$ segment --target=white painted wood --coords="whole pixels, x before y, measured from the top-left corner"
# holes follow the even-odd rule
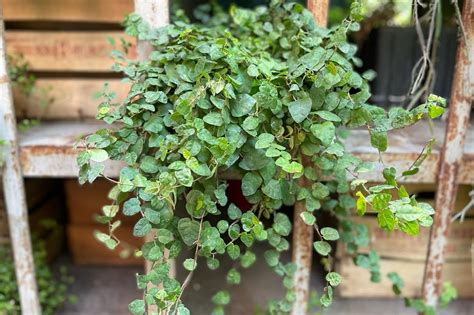
[[[134,0],[135,8],[135,13],[141,16],[144,21],[147,22],[150,27],[157,28],[165,26],[169,24],[169,4],[168,0]],[[146,41],[138,41],[137,48],[137,52],[138,60],[144,62],[148,60],[148,57],[152,50],[152,47],[150,43]],[[175,277],[175,272],[176,268],[174,259],[170,261],[170,276]],[[157,231],[153,230],[144,238],[148,242],[154,240]],[[157,305],[148,305],[148,313],[154,314],[157,313]],[[145,270],[147,274],[152,268],[152,263],[148,261],[145,261]],[[163,256],[168,258],[169,253],[166,249]],[[154,285],[149,282],[147,289],[151,289]],[[163,310],[159,314],[166,314],[167,312]]]
[[[19,134],[20,152],[20,160],[22,164],[23,175],[27,177],[77,177],[78,171],[77,164],[75,160],[77,151],[73,149],[74,142],[82,136],[92,133],[106,126],[98,121],[87,121],[49,122],[43,122],[38,126],[33,127],[27,131]],[[416,125],[389,133],[389,149],[382,155],[386,164],[394,167],[399,170],[405,170],[415,159],[431,136],[428,124],[421,122]],[[436,182],[440,148],[444,137],[445,123],[437,120],[434,124],[434,133],[437,143],[433,149],[433,153],[422,165],[418,174],[410,178],[410,182],[425,183],[432,183]],[[354,130],[345,141],[345,145],[348,151],[356,156],[365,160],[378,161],[379,156],[376,150],[369,145],[369,136],[366,130]],[[460,167],[458,179],[458,184],[470,184],[474,182],[474,134],[472,128],[467,133],[463,162]],[[382,163],[376,163],[377,171],[365,173],[361,177],[374,182],[379,182],[384,180],[380,172],[383,168]],[[120,170],[121,164],[117,162],[106,163],[106,176],[116,177]]]
[[[36,281],[33,260],[24,186],[19,158],[19,154],[16,130],[16,121],[13,103],[11,87],[9,82],[6,61],[6,52],[4,36],[4,28],[2,3],[0,1],[0,120],[0,139],[6,141],[4,156],[3,171],[2,181],[9,225],[10,236],[14,259],[16,276],[19,290],[21,308],[23,314],[37,315],[41,314]]]

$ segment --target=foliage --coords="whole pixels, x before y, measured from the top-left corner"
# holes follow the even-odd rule
[[[7,55],[7,69],[9,78],[13,89],[15,89],[20,93],[28,97],[32,97],[34,95],[40,107],[45,108],[49,105],[52,100],[49,95],[50,88],[44,87],[39,87],[36,85],[37,79],[31,72],[29,64],[22,55]],[[20,130],[26,130],[31,127],[39,124],[39,119],[23,119],[19,122],[18,126]]]
[[[154,239],[145,243],[137,254],[154,263],[149,274],[137,275],[138,288],[145,289],[149,283],[157,286],[146,290],[143,300],[135,300],[128,307],[133,314],[143,314],[147,305],[155,304],[172,314],[188,314],[189,310],[182,304],[181,296],[195,269],[205,265],[212,269],[219,268],[219,258],[226,254],[241,265],[230,270],[226,278],[230,284],[239,284],[241,268],[249,268],[258,258],[252,250],[254,242],[268,242],[272,249],[263,254],[266,262],[281,277],[288,292],[284,298],[269,305],[269,313],[280,314],[289,312],[295,296],[291,289],[295,265],[279,261],[280,253],[289,249],[288,237],[292,227],[289,217],[278,210],[283,206],[302,202],[307,210],[302,215],[303,220],[314,227],[319,238],[313,245],[327,268],[326,286],[320,297],[320,304],[326,308],[332,303],[333,290],[341,281],[341,276],[331,270],[330,257],[333,251],[332,242],[341,238],[360,265],[370,270],[374,279],[379,281],[378,256],[357,254],[357,249],[368,241],[366,230],[349,219],[350,210],[356,206],[360,216],[369,211],[377,213],[381,227],[388,230],[400,229],[410,235],[418,234],[419,226],[430,226],[433,208],[410,197],[396,179],[416,173],[426,154],[422,154],[410,169],[397,176],[395,169],[386,166],[383,172],[385,184],[372,186],[358,176],[373,169],[373,165],[345,151],[343,140],[349,128],[367,127],[371,144],[382,153],[388,148],[387,132],[410,125],[425,117],[437,118],[443,109],[443,100],[433,96],[424,104],[410,111],[398,108],[389,111],[367,104],[370,94],[368,81],[374,73],[358,74],[353,67],[361,62],[355,55],[356,47],[346,41],[347,32],[358,30],[361,17],[358,1],[353,3],[350,17],[330,30],[317,27],[311,15],[302,5],[272,1],[270,6],[249,10],[232,7],[229,15],[219,14],[205,26],[189,24],[184,18],[165,28],[152,29],[133,13],[126,21],[127,34],[150,41],[153,49],[147,62],[128,60],[118,51],[113,51],[118,60],[115,69],[123,73],[132,85],[128,96],[120,103],[115,103],[111,92],[104,91],[104,102],[100,104],[97,117],[111,126],[86,137],[83,144],[85,148],[78,156],[81,183],[92,182],[99,176],[105,176],[103,162],[108,159],[126,162],[111,193],[113,204],[104,208],[104,221],[108,221],[110,233],[100,238],[111,250],[120,243],[113,233],[121,225],[114,218],[122,202],[124,215],[141,214],[133,230],[135,236],[143,237],[156,230]],[[227,200],[226,174],[238,172],[242,177],[242,192],[252,205],[251,211],[243,211]],[[168,276],[170,259],[176,258],[183,248],[194,248],[194,255],[183,262],[190,274],[182,284]],[[315,214],[323,209],[341,219],[341,230],[318,226]],[[212,299],[216,306],[213,314],[222,314],[231,297],[227,291],[218,291]],[[181,216],[175,210],[179,198],[186,200],[186,215]],[[211,223],[214,216],[220,216],[217,224]],[[357,189],[357,202],[351,195]],[[394,190],[400,198],[391,199]]]
[[[35,267],[36,281],[38,286],[40,303],[43,314],[54,314],[65,302],[69,298],[70,301],[74,301],[74,297],[66,294],[67,287],[73,280],[67,273],[66,268],[60,268],[60,275],[55,275],[47,263],[47,254],[44,241],[37,238],[33,238],[33,255]],[[20,314],[20,305],[18,287],[16,280],[13,258],[9,244],[0,244],[0,255],[2,258],[0,261],[0,292],[0,313],[5,314]]]

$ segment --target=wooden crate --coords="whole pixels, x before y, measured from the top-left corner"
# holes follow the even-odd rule
[[[389,272],[397,272],[403,279],[405,283],[403,294],[409,296],[418,296],[421,292],[425,263],[428,247],[429,229],[421,227],[419,236],[413,237],[399,231],[389,232],[382,230],[378,225],[377,218],[373,215],[367,214],[362,217],[354,217],[354,221],[362,223],[368,227],[370,237],[368,248],[361,248],[362,253],[367,252],[371,249],[375,250],[380,256],[382,283],[371,283],[369,272],[355,265],[352,259],[344,250],[344,245],[340,243],[337,249],[335,269],[343,275],[343,282],[338,288],[338,294],[343,297],[381,297],[386,298],[395,297],[392,291],[390,282],[385,275]],[[472,272],[472,257],[471,248],[474,237],[474,217],[468,216],[463,223],[457,222],[452,224],[446,248],[446,262],[443,268],[443,279],[451,281],[458,290],[461,297],[474,297],[474,292]],[[420,195],[418,199],[433,204],[435,185],[417,185],[407,185],[407,191]],[[470,186],[462,185],[459,189],[455,207],[455,211],[462,209],[470,200],[469,196]]]
[[[108,38],[113,39],[119,46],[121,37],[129,42],[133,42],[133,38],[126,36],[123,32],[117,31],[96,31],[92,32],[82,31],[34,31],[14,30],[6,32],[5,37],[7,48],[7,52],[12,55],[21,55],[28,61],[29,67],[32,71],[53,72],[112,72],[113,58],[109,55],[114,47],[108,42]],[[130,48],[128,58],[135,58],[135,48]]]
[[[26,179],[24,183],[25,185],[25,191],[27,206],[29,210],[29,219],[32,231],[36,231],[37,234],[43,234],[37,229],[41,229],[39,222],[43,219],[51,217],[53,218],[59,216],[61,212],[62,206],[60,197],[57,196],[57,189],[58,187],[57,182],[51,179]],[[4,240],[9,238],[8,225],[8,221],[3,194],[0,194],[0,237]],[[3,190],[0,184],[0,192]]]
[[[37,78],[37,85],[40,95],[25,96],[14,90],[14,101],[17,114],[21,118],[60,119],[73,119],[94,118],[100,101],[92,97],[102,90],[104,82],[110,82],[110,90],[118,93],[117,103],[121,101],[128,90],[128,86],[119,83],[120,76],[111,69],[114,60],[111,56],[112,49],[121,49],[121,38],[131,43],[127,58],[135,58],[135,40],[125,35],[119,24],[125,16],[133,11],[133,0],[5,0],[3,4],[5,20],[9,22],[5,33],[7,52],[12,55],[22,55]],[[39,96],[42,100],[53,99],[52,103],[46,108],[40,107]],[[107,38],[115,40],[115,46],[111,45]],[[44,92],[50,90],[45,98]]]
[[[362,217],[355,217],[353,221],[367,225],[370,235],[369,246],[365,248],[361,248],[361,252],[367,252],[371,249],[375,250],[381,257],[388,258],[420,261],[425,259],[428,248],[429,235],[430,231],[428,228],[421,228],[419,236],[410,236],[400,231],[389,232],[381,229],[378,225],[376,216],[366,216]],[[471,255],[470,249],[472,241],[474,238],[474,218],[467,218],[463,223],[455,222],[451,225],[450,232],[446,247],[446,258],[448,261],[471,260]],[[338,246],[337,257],[341,258],[345,256],[344,250],[344,246]]]
[[[67,228],[68,244],[74,263],[78,264],[95,265],[138,265],[142,266],[143,262],[141,258],[134,258],[133,253],[135,248],[139,248],[144,240],[132,236],[132,226],[122,226],[117,229],[115,234],[122,243],[114,251],[110,250],[102,243],[97,240],[94,235],[94,231],[101,231],[106,233],[107,227],[102,225],[69,225]],[[129,247],[131,254],[133,254],[126,258],[120,257],[120,251],[123,246]]]
[[[129,84],[123,83],[118,79],[78,78],[54,79],[56,78],[39,78],[36,84],[39,89],[30,96],[25,95],[14,89],[15,106],[17,117],[25,118],[32,117],[42,117],[52,119],[88,118],[96,116],[97,108],[101,101],[94,96],[103,89],[106,80],[109,85],[109,90],[117,93],[117,101],[125,98],[129,90]],[[51,102],[45,107],[40,107],[37,100],[42,98],[41,91],[48,90],[48,98],[51,98]]]
[[[133,0],[35,0],[3,0],[4,17],[6,21],[52,21],[85,22],[120,23],[123,19],[125,15],[133,11]]]
[[[80,185],[76,179],[68,179],[64,181],[65,188],[66,202],[68,210],[68,222],[72,225],[92,225],[96,223],[95,217],[99,215],[103,215],[101,210],[104,205],[111,205],[111,200],[107,197],[110,190],[114,185],[105,179],[100,179],[91,184]],[[120,211],[116,218],[121,220],[123,225],[133,225],[138,220],[138,216],[124,216]]]
[[[420,295],[425,265],[423,261],[396,260],[394,259],[381,259],[380,263],[381,267],[382,283],[371,283],[369,272],[355,265],[351,258],[346,257],[336,263],[336,270],[343,276],[343,281],[338,288],[337,292],[340,296],[349,298],[353,297],[376,298],[388,298],[397,297],[392,293],[391,283],[385,275],[389,272],[396,271],[403,279],[405,283],[403,290],[404,296],[409,296],[414,297]],[[443,280],[449,280],[457,289],[460,297],[474,297],[474,290],[471,260],[467,261],[447,262],[443,267]]]
[[[27,202],[29,210],[29,224],[32,238],[42,240],[45,244],[47,256],[47,260],[51,262],[59,256],[64,248],[65,242],[65,230],[62,225],[64,214],[62,197],[58,192],[58,186],[56,181],[49,179],[44,180],[34,179],[25,180],[25,187]],[[0,244],[10,243],[8,223],[4,201],[0,197]],[[57,223],[54,227],[50,225],[46,220],[52,220]]]

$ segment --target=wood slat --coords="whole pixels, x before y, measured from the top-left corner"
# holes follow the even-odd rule
[[[144,240],[132,235],[133,226],[120,226],[114,233],[121,243],[115,250],[109,250],[104,244],[99,242],[94,236],[94,232],[97,231],[108,233],[106,225],[69,225],[67,228],[68,243],[74,263],[78,264],[95,265],[143,265],[142,259],[133,256],[135,249],[140,248]],[[131,255],[125,258],[120,257],[120,251],[127,247]]]
[[[76,177],[78,173],[77,164],[75,160],[77,152],[71,147],[81,135],[89,134],[105,126],[99,122],[88,122],[44,122],[39,126],[31,128],[27,132],[20,134],[20,155],[24,177]],[[393,132],[390,137],[390,149],[383,154],[385,165],[395,167],[400,171],[406,169],[417,157],[423,146],[423,137],[429,138],[430,134],[420,130],[427,124],[421,121],[418,126],[411,127],[406,130]],[[348,151],[365,160],[377,161],[379,156],[376,150],[365,145],[357,145],[363,143],[369,143],[367,132],[353,132],[345,142]],[[470,184],[474,182],[474,137],[474,133],[470,132],[466,141],[463,163],[460,167],[459,184]],[[435,183],[439,158],[436,147],[433,154],[423,164],[418,175],[409,178],[409,182],[428,183]],[[376,166],[378,170],[368,173],[364,173],[362,177],[374,182],[381,182],[385,180],[380,173],[384,166],[380,162]],[[115,162],[108,164],[106,170],[107,176],[117,176],[121,168],[122,164]],[[435,127],[441,134],[444,127],[443,122],[436,122]],[[403,138],[404,133],[406,141],[391,141],[397,138]],[[418,137],[412,137],[414,133]]]
[[[112,72],[111,68],[114,62],[110,54],[114,48],[107,40],[109,37],[115,40],[117,48],[120,48],[120,39],[123,38],[129,42],[134,43],[133,39],[126,36],[123,32],[117,31],[104,32],[62,31],[55,32],[49,31],[7,31],[6,38],[7,52],[12,55],[18,54],[24,56],[25,60],[29,63],[29,67],[32,71],[55,72]],[[135,49],[129,49],[128,57],[135,58]]]
[[[109,82],[109,90],[117,93],[117,100],[121,100],[126,96],[129,89],[129,85],[120,81],[119,79],[37,79],[36,92],[29,96],[24,95],[18,91],[14,91],[14,99],[15,109],[18,117],[25,118],[65,119],[93,118],[96,116],[97,108],[101,100],[94,97],[96,93],[102,91],[105,82]],[[42,107],[39,100],[45,99],[44,91],[46,91],[47,98],[52,100],[46,107]]]
[[[386,275],[390,272],[398,272],[404,281],[405,285],[402,291],[404,296],[420,296],[425,262],[418,262],[399,260],[381,259],[380,263],[381,267],[381,283],[372,283],[370,280],[370,275],[368,271],[359,267],[354,265],[353,260],[349,258],[345,258],[336,264],[336,271],[340,272],[343,279],[337,290],[340,296],[345,297],[384,298],[396,298],[392,291],[391,284]],[[471,261],[463,261],[459,262],[448,262],[443,265],[443,281],[451,281],[453,285],[458,291],[460,297],[474,297],[474,291],[471,267]]]
[[[60,21],[83,22],[94,22],[119,23],[123,20],[124,16],[133,11],[133,0],[37,0],[3,0],[4,17],[6,21]]]
[[[377,218],[372,216],[365,216],[354,220],[358,223],[361,223],[367,226],[370,234],[369,247],[360,249],[361,252],[367,252],[371,249],[375,250],[381,257],[386,258],[409,260],[414,261],[425,262],[428,248],[429,229],[425,228],[421,228],[419,236],[413,237],[399,231],[395,231],[391,233],[381,229],[377,222]],[[447,243],[446,248],[446,257],[447,261],[471,260],[471,254],[470,249],[474,234],[474,219],[468,217],[463,223],[457,222],[453,223]],[[341,244],[337,251],[337,256],[342,257],[346,255]]]

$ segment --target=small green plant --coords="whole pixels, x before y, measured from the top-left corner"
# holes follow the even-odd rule
[[[37,87],[37,79],[31,72],[29,64],[22,55],[7,55],[7,69],[12,88],[17,90],[20,93],[28,97],[32,97],[34,95],[40,107],[44,109],[53,101],[49,95],[50,87]],[[34,119],[22,119],[18,124],[18,128],[23,131],[39,124],[39,117]]]
[[[319,305],[325,309],[332,303],[333,289],[343,281],[339,274],[331,270],[332,242],[342,239],[358,265],[371,270],[373,281],[381,281],[377,253],[359,254],[357,249],[368,241],[367,227],[352,222],[349,215],[354,207],[360,216],[369,211],[377,212],[381,228],[388,230],[398,229],[410,235],[417,235],[420,226],[430,226],[433,209],[409,195],[397,179],[415,174],[431,148],[431,141],[413,165],[401,174],[387,165],[383,171],[385,183],[371,186],[359,176],[373,169],[373,163],[363,161],[345,150],[344,140],[350,128],[368,128],[371,145],[381,153],[387,150],[389,131],[411,125],[425,117],[436,118],[443,113],[444,100],[434,96],[413,110],[397,108],[388,111],[367,103],[370,96],[368,81],[374,77],[373,72],[358,73],[353,68],[361,62],[355,55],[356,47],[346,41],[347,32],[358,30],[361,17],[359,2],[352,3],[350,17],[330,30],[316,27],[311,14],[301,5],[274,0],[268,7],[247,10],[231,7],[230,14],[218,13],[218,23],[212,20],[206,26],[191,24],[183,17],[168,27],[152,29],[136,15],[131,14],[125,22],[128,34],[150,42],[154,49],[146,62],[128,60],[118,52],[113,52],[120,62],[114,68],[123,72],[131,86],[128,96],[119,103],[114,103],[114,94],[106,91],[96,117],[112,125],[86,137],[83,142],[85,148],[78,156],[81,183],[92,182],[105,173],[103,162],[109,159],[126,163],[110,194],[112,204],[103,207],[103,221],[109,225],[109,232],[96,235],[111,250],[120,243],[114,233],[121,223],[114,218],[120,210],[126,215],[141,215],[133,230],[135,237],[155,236],[136,253],[152,263],[151,272],[137,276],[138,288],[145,290],[144,298],[130,302],[129,309],[133,314],[144,314],[148,305],[154,305],[169,314],[190,314],[180,298],[191,280],[194,270],[204,265],[211,269],[219,268],[221,256],[226,255],[239,264],[228,271],[225,281],[232,285],[240,284],[240,271],[253,265],[256,259],[263,259],[281,277],[288,292],[281,300],[271,302],[267,309],[270,314],[288,314],[295,297],[292,287],[295,264],[280,261],[280,254],[290,248],[288,240],[292,227],[290,219],[279,208],[301,202],[307,207],[301,218],[316,230],[318,239],[313,245],[327,269],[326,286],[319,296]],[[241,174],[243,195],[253,206],[248,212],[228,202],[226,178],[228,172]],[[169,277],[170,260],[177,257],[184,247],[194,252],[182,265],[189,273],[183,283]],[[227,290],[220,290],[211,298],[216,306],[212,314],[222,314],[232,298]],[[319,211],[326,211],[341,220],[340,230],[318,225],[316,215]],[[252,249],[254,242],[267,242],[271,248],[258,258]],[[185,198],[186,216],[177,215],[176,206],[180,198]],[[395,191],[399,198],[392,199],[391,191]],[[213,223],[212,216],[218,216],[218,223]]]
[[[72,302],[76,299],[72,296],[68,296],[66,292],[68,285],[72,283],[73,279],[67,274],[67,270],[63,267],[60,268],[59,275],[56,276],[47,263],[47,254],[44,241],[37,238],[33,238],[33,253],[36,277],[42,314],[54,314],[68,299]],[[18,288],[15,275],[15,269],[10,244],[0,244],[0,255],[2,258],[0,261],[0,314],[21,314]]]

